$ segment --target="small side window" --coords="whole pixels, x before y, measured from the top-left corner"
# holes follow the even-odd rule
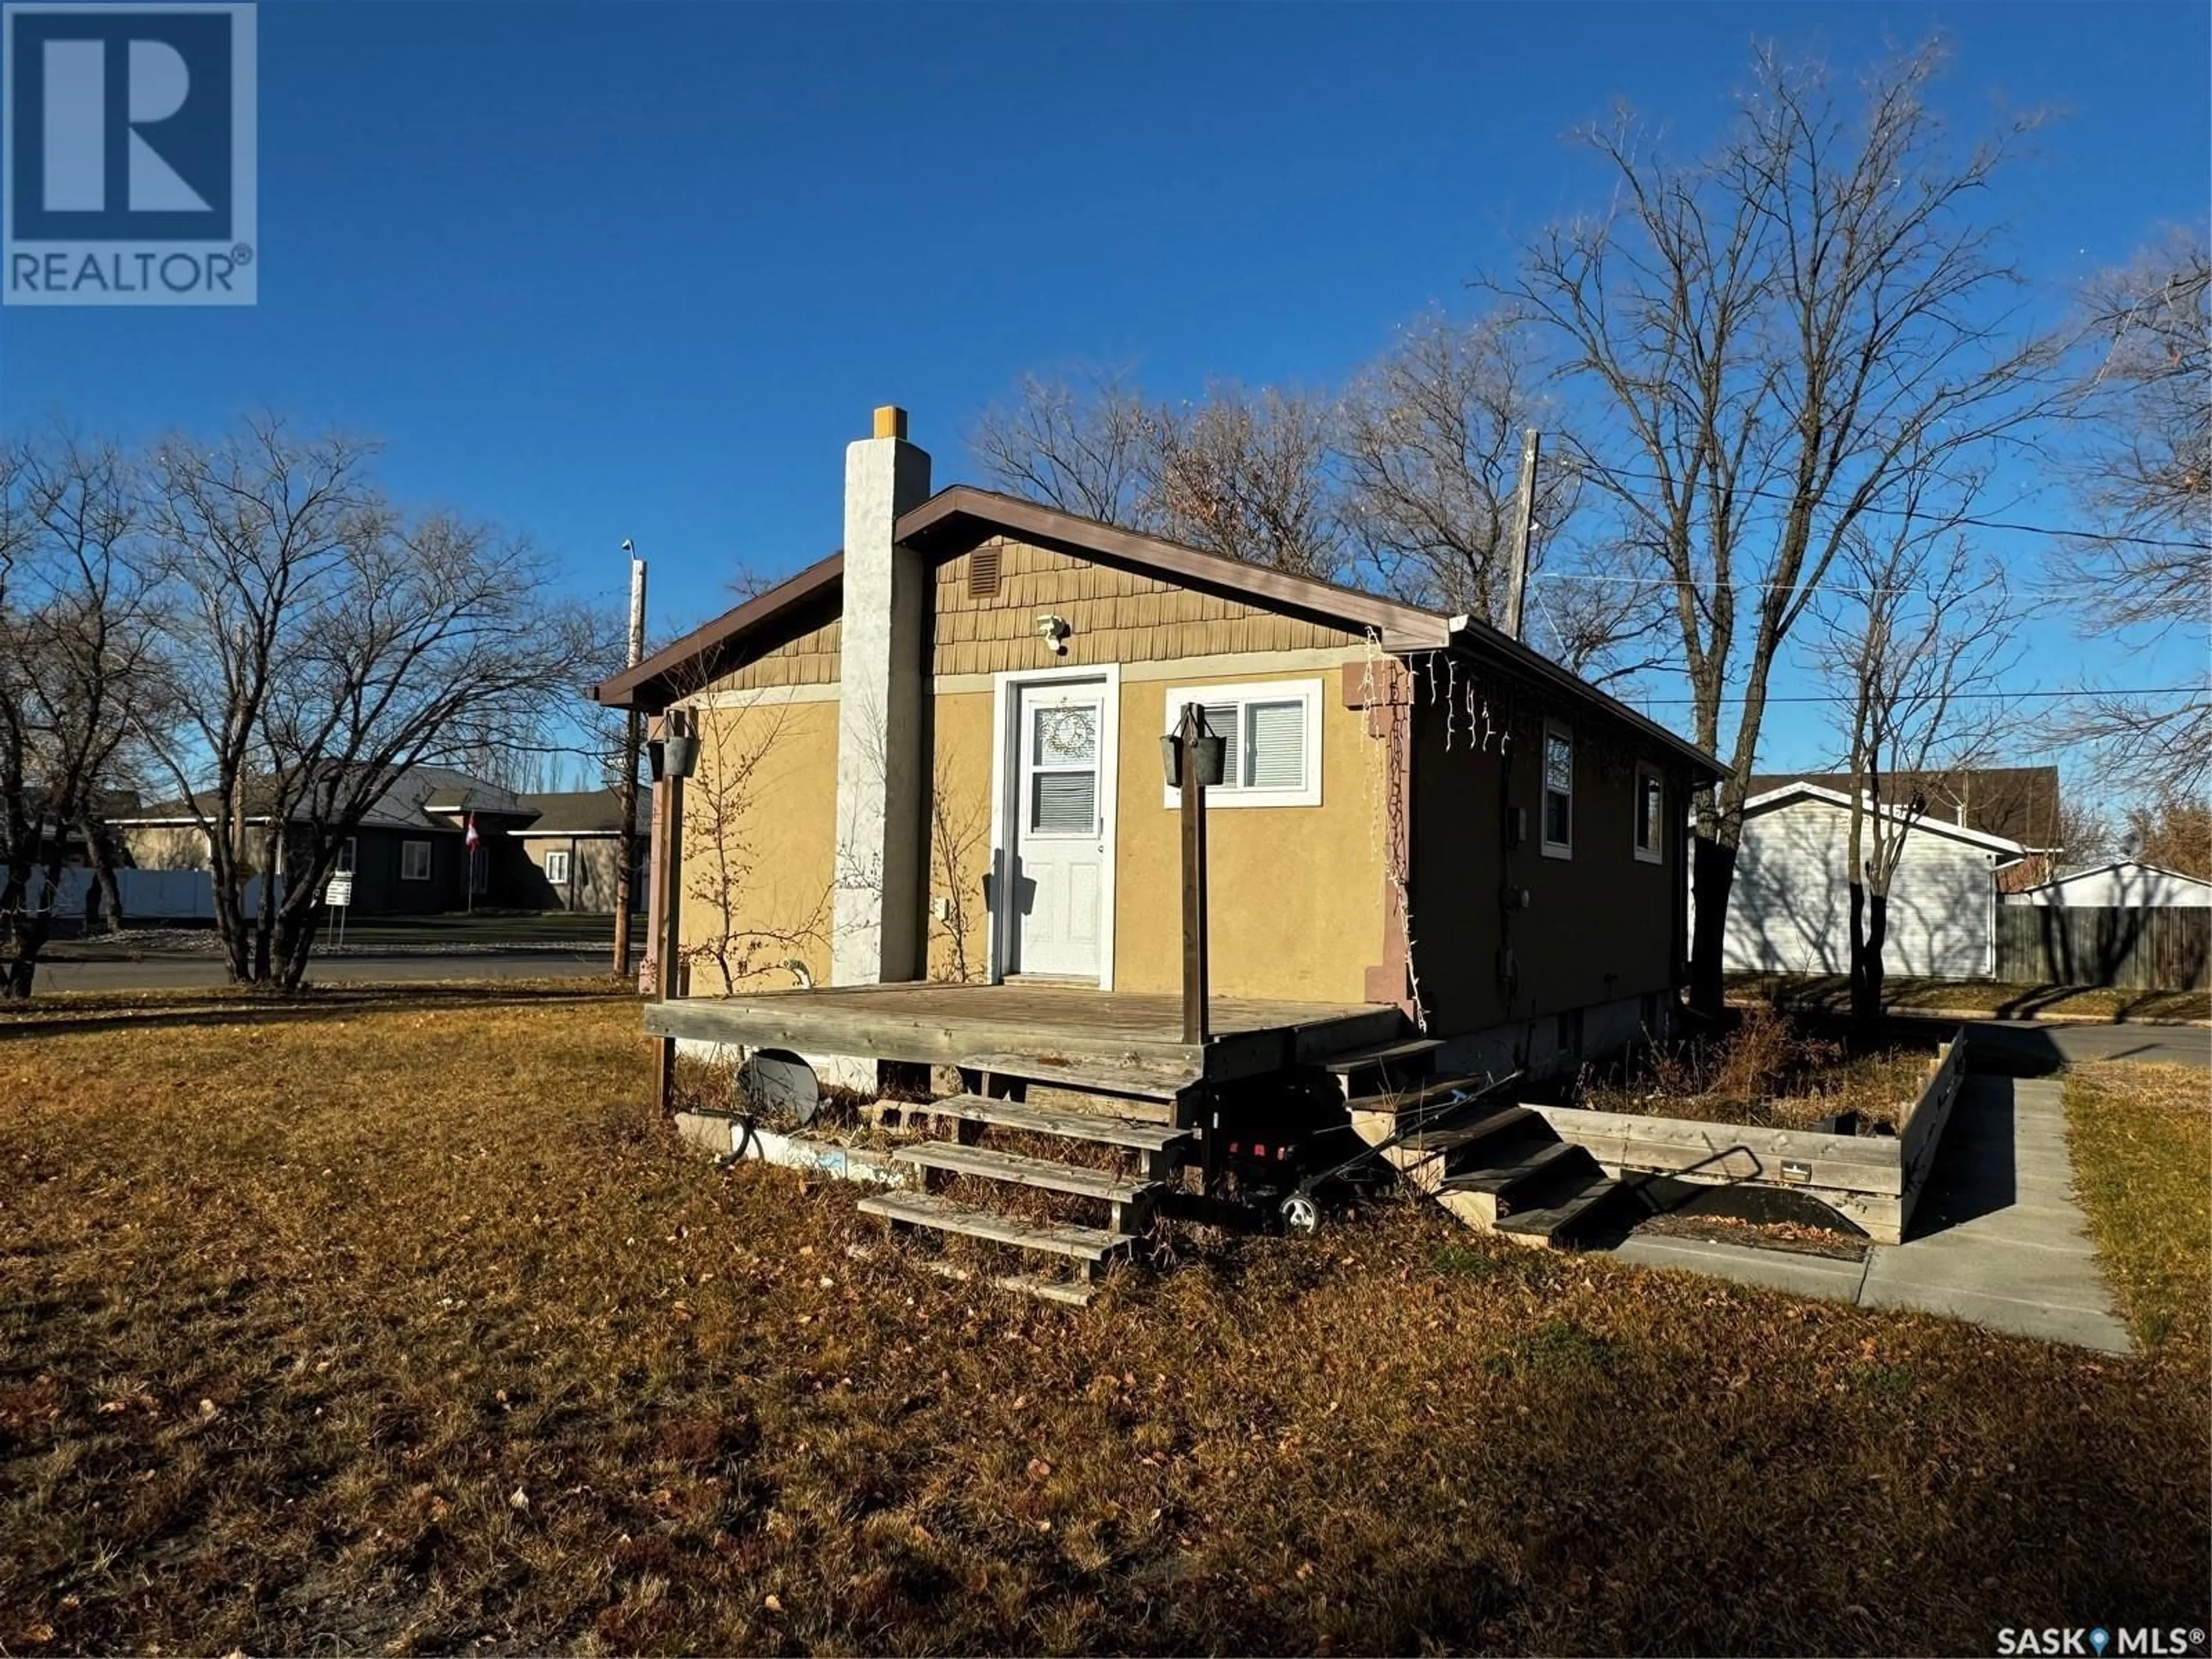
[[[432,845],[428,840],[407,840],[401,843],[400,876],[404,881],[428,881],[431,876]]]
[[[1662,776],[1654,768],[1639,763],[1636,774],[1637,790],[1634,818],[1634,854],[1639,861],[1658,863],[1663,860],[1665,791]]]
[[[571,854],[567,849],[547,852],[545,861],[545,874],[549,884],[558,886],[568,884],[570,879]]]
[[[1571,858],[1572,852],[1574,761],[1572,737],[1566,726],[1547,722],[1543,753],[1543,796],[1541,818],[1541,853],[1547,857]]]

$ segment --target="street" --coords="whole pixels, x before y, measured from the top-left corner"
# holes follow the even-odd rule
[[[506,980],[606,974],[611,959],[607,952],[550,949],[489,953],[410,951],[389,954],[316,957],[309,965],[309,982],[410,981],[476,979]],[[35,986],[37,993],[210,988],[226,982],[222,961],[215,955],[168,954],[130,960],[78,960],[53,957],[40,963]]]

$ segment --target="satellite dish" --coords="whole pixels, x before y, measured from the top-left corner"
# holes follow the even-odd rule
[[[744,1060],[736,1079],[738,1094],[744,1105],[763,1116],[789,1120],[802,1128],[813,1122],[821,1104],[819,1085],[814,1072],[806,1063],[787,1053],[757,1053]]]

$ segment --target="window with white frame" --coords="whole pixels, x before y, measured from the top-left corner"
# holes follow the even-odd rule
[[[1544,856],[1563,858],[1572,856],[1574,760],[1572,734],[1563,724],[1546,722],[1542,760],[1541,851]]]
[[[1310,806],[1321,804],[1321,711],[1322,681],[1309,680],[1168,689],[1164,698],[1164,730],[1170,733],[1179,730],[1185,705],[1196,702],[1202,708],[1206,731],[1224,741],[1223,783],[1207,788],[1205,798],[1211,807]],[[1170,785],[1164,792],[1164,804],[1173,808],[1180,805],[1180,790]]]
[[[408,881],[427,881],[431,878],[432,843],[426,840],[405,840],[401,842],[400,878]]]
[[[1664,842],[1664,786],[1660,772],[1649,765],[1639,763],[1636,769],[1636,797],[1634,809],[1634,855],[1640,861],[1656,863],[1662,861]]]
[[[546,878],[550,884],[558,886],[567,885],[571,878],[571,854],[568,849],[550,850],[546,854],[544,867]]]

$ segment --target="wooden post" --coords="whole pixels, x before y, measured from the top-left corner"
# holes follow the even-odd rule
[[[653,897],[658,925],[653,943],[654,993],[657,1000],[667,1001],[677,996],[680,981],[678,962],[681,939],[681,878],[684,780],[670,774],[659,781],[653,793]],[[676,1039],[660,1038],[656,1056],[656,1090],[659,1109],[665,1114],[673,1109]],[[660,722],[663,738],[678,734],[684,728],[682,711],[671,710]]]
[[[1205,786],[1200,779],[1196,739],[1205,728],[1200,706],[1186,704],[1180,726],[1182,740],[1180,789],[1183,950],[1182,995],[1182,1042],[1200,1046],[1209,1041],[1208,969]]]
[[[1523,615],[1528,574],[1540,439],[1539,430],[1531,427],[1524,434],[1518,493],[1516,508],[1504,631],[1517,641],[1524,636]]]
[[[612,971],[620,978],[630,973],[635,873],[638,850],[637,822],[638,773],[642,727],[633,690],[633,703],[626,716],[619,795],[620,821]],[[641,660],[645,631],[646,569],[644,561],[633,556],[626,662],[633,669]]]

